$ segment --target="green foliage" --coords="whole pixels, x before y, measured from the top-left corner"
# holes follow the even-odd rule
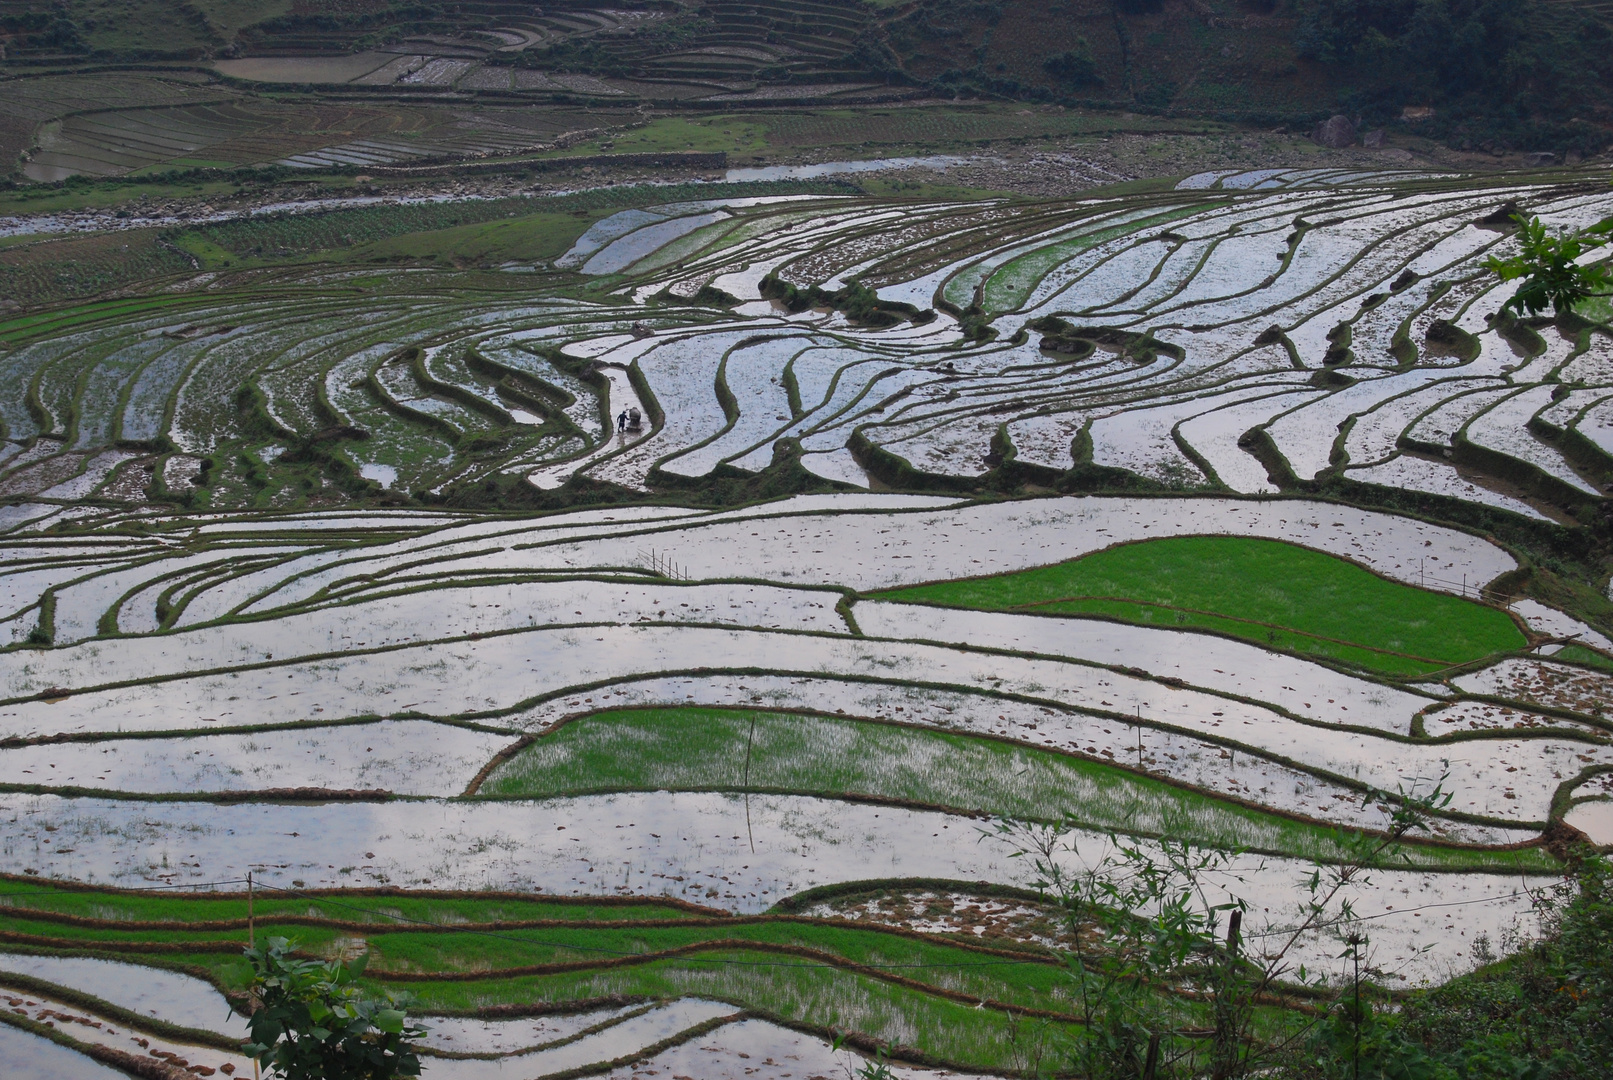
[[[172,924],[176,935],[185,923],[232,921],[244,927],[249,905],[245,893],[151,893],[87,888],[61,889],[54,883],[31,878],[5,878],[3,887],[13,898],[12,914],[21,909],[88,918],[108,918],[120,923],[147,922]],[[399,919],[428,925],[535,920],[550,922],[587,922],[643,919],[664,920],[689,917],[683,908],[648,900],[627,902],[567,902],[536,896],[465,893],[434,897],[405,894],[386,897],[387,916],[372,912],[359,918],[385,926]],[[282,917],[295,918],[322,911],[331,917],[354,917],[349,904],[367,905],[364,897],[351,894],[331,897],[342,906],[322,909],[323,893],[296,894],[257,893],[254,906],[260,927]],[[19,933],[27,924],[0,914],[0,926]],[[105,936],[105,930],[87,935],[86,942]]]
[[[45,249],[29,249],[30,256],[37,250],[42,258],[21,258],[0,264],[0,295],[26,306],[90,297],[121,286],[193,271],[193,263],[178,249],[151,242],[148,237],[119,245],[96,241],[57,241]]]
[[[1008,1041],[1012,1018],[1002,1004],[1063,1012],[1061,968],[1043,953],[998,942],[1002,955],[983,955],[973,933],[958,942],[943,936],[910,937],[873,927],[798,918],[715,916],[674,925],[644,924],[642,911],[622,910],[588,926],[434,925],[376,928],[370,935],[378,956],[364,975],[365,986],[386,985],[393,972],[407,973],[419,1011],[469,1011],[505,1004],[595,1002],[616,995],[620,1003],[698,995],[795,1022],[833,1026],[882,1043],[918,1045],[942,1060],[966,1063],[985,1073],[1011,1068]],[[237,947],[187,954],[179,943],[166,959],[203,968],[225,986],[246,986],[251,974]],[[392,899],[315,896],[304,902],[346,919],[356,908],[390,909]],[[351,927],[299,927],[310,949],[339,947],[338,937]],[[189,936],[188,930],[165,927],[142,935],[173,940]],[[566,969],[537,974],[509,970],[537,964],[565,965]],[[733,887],[713,877],[708,904]],[[422,1057],[427,1080],[441,1069]],[[241,934],[214,934],[221,945]]]
[[[773,194],[845,193],[853,189],[836,182],[775,181],[756,184],[732,184],[613,187],[595,189],[562,196],[518,196],[472,201],[435,202],[342,209],[321,213],[268,215],[221,223],[174,234],[176,239],[195,237],[238,257],[282,258],[369,244],[394,238],[532,216],[610,211],[689,198],[719,198],[740,193]]]
[[[1554,659],[1569,660],[1600,668],[1606,671],[1613,672],[1613,659],[1593,649],[1578,644],[1571,644],[1566,646],[1554,655]]]
[[[590,38],[581,40],[567,39],[519,54],[517,63],[524,67],[571,73],[590,73],[598,75],[620,76],[628,73],[622,58],[613,50]]]
[[[1293,44],[1300,56],[1330,65],[1359,85],[1376,88],[1380,100],[1396,109],[1400,103],[1437,104],[1498,119],[1529,113],[1568,116],[1584,107],[1584,94],[1602,95],[1596,73],[1605,71],[1607,29],[1600,19],[1586,19],[1580,28],[1565,24],[1562,11],[1539,0],[1299,0],[1300,21]]]
[[[1514,1080],[1548,1076],[1558,1080],[1589,1080],[1606,1076],[1607,1063],[1613,1060],[1613,939],[1613,866],[1605,856],[1582,850],[1569,878],[1536,898],[1544,932],[1536,943],[1502,940],[1500,947],[1515,954],[1497,963],[1487,939],[1476,942],[1475,958],[1486,964],[1479,971],[1407,999],[1396,1018],[1379,1018],[1379,1053],[1388,1062],[1398,1053],[1407,1061],[1421,1063],[1420,1049],[1432,1063],[1424,1073],[1404,1072],[1409,1077]]]
[[[363,972],[368,954],[353,964],[294,959],[291,944],[284,938],[269,938],[266,947],[245,949],[244,955],[255,971],[251,991],[258,1005],[249,1018],[250,1040],[242,1050],[269,1070],[270,1075],[292,1080],[383,1080],[420,1075],[420,1063],[411,1042],[425,1035],[425,1029],[409,1021],[405,1011],[412,998],[388,992],[379,998],[368,995],[355,981]]]
[[[0,16],[0,32],[4,33],[8,49],[15,51],[37,51],[69,53],[89,51],[80,29],[58,8],[49,12],[41,10],[10,12]]]
[[[1539,218],[1525,220],[1519,215],[1518,241],[1521,253],[1510,258],[1489,257],[1484,266],[1505,281],[1522,281],[1521,286],[1502,307],[1518,314],[1537,314],[1549,308],[1555,313],[1568,313],[1577,304],[1595,294],[1604,293],[1613,285],[1613,274],[1605,263],[1580,264],[1579,259],[1588,252],[1605,245],[1613,228],[1613,218],[1606,219],[1587,229],[1551,236]]]
[[[1084,42],[1079,50],[1069,50],[1049,56],[1042,63],[1043,70],[1065,85],[1071,87],[1101,86],[1104,82]]]
[[[1204,627],[1257,642],[1329,658],[1394,675],[1419,673],[1525,646],[1526,640],[1505,612],[1479,603],[1394,582],[1334,556],[1281,542],[1240,537],[1185,537],[1121,545],[1064,563],[989,577],[911,586],[879,594],[882,598],[993,610],[1020,610],[1046,614],[1095,614],[1142,624]]]
[[[1502,944],[1517,954],[1497,963],[1486,935],[1478,935],[1473,954],[1484,967],[1435,989],[1412,994],[1393,1010],[1372,1007],[1370,1000],[1337,1009],[1314,1032],[1303,1059],[1292,1064],[1287,1075],[1313,1080],[1588,1080],[1606,1075],[1606,1063],[1613,1059],[1613,963],[1606,945],[1613,937],[1613,895],[1607,858],[1584,852],[1567,880],[1536,898],[1544,932],[1540,940],[1523,946],[1515,938]]]
[[[1331,1013],[1315,1032],[1310,1050],[1312,1070],[1327,1080],[1353,1080],[1358,1076],[1371,1080],[1458,1080],[1454,1073],[1422,1047],[1406,1039],[1398,1026],[1367,1002],[1358,1007],[1340,1008]]]
[[[899,324],[905,318],[921,325],[935,318],[933,311],[921,311],[912,304],[881,300],[875,291],[855,281],[836,291],[825,291],[816,286],[801,289],[769,273],[760,283],[759,292],[764,298],[779,300],[789,311],[798,312],[813,307],[826,307],[844,312],[849,320],[855,324],[872,327],[887,327]]]
[[[451,31],[455,24],[445,19],[445,10],[435,5],[401,0],[395,3],[310,5],[312,11],[292,11],[275,17],[260,19],[242,34],[243,40],[258,45],[270,43],[277,37],[305,40],[311,36],[333,44],[351,44],[356,48],[392,41],[407,32]]]
[[[881,1046],[873,1059],[865,1060],[854,1074],[848,1064],[847,1073],[849,1080],[898,1080],[889,1067],[889,1055],[887,1050]],[[846,1037],[842,1034],[834,1039],[831,1045],[832,1052],[840,1052],[845,1048]]]

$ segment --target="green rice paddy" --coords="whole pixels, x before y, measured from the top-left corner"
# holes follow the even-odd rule
[[[876,593],[881,599],[1050,615],[1094,615],[1148,625],[1207,629],[1290,651],[1317,656],[1391,676],[1416,676],[1527,646],[1527,640],[1506,612],[1488,605],[1391,581],[1345,560],[1291,544],[1254,538],[1209,536],[1161,539],[1121,545],[1060,564],[980,578],[938,582]]]
[[[312,955],[337,955],[361,932],[371,957],[365,981],[412,991],[422,1012],[469,1012],[503,1004],[583,1002],[609,995],[656,999],[695,994],[813,1027],[852,1028],[898,1042],[917,1034],[930,1053],[954,1062],[1001,1068],[1010,1019],[1002,1007],[976,1008],[979,1001],[1067,1014],[1062,968],[1043,951],[1011,947],[990,951],[877,930],[788,918],[702,918],[692,921],[687,910],[645,903],[617,906],[463,897],[448,902],[351,893],[335,898],[309,894],[278,900],[259,894],[254,931],[259,937],[286,936]],[[51,951],[121,957],[132,943],[151,961],[204,975],[225,991],[243,991],[251,974],[235,947],[245,944],[246,896],[172,895],[156,902],[114,891],[61,892],[14,879],[7,882],[12,907],[29,909],[0,914],[0,927],[23,949],[49,940]],[[86,906],[100,925],[62,924],[52,914],[82,915]],[[582,925],[512,925],[518,918],[545,918]],[[562,965],[561,971],[519,972],[539,965]],[[399,923],[425,916],[426,925]],[[109,925],[134,920],[127,931]],[[169,924],[152,926],[153,914]]]
[[[1567,660],[1580,663],[1606,671],[1613,672],[1613,660],[1593,649],[1578,645],[1569,645],[1553,655],[1553,659]]]
[[[1302,822],[1140,775],[1115,765],[986,738],[881,723],[803,714],[686,707],[614,710],[575,720],[523,749],[491,774],[479,794],[495,797],[563,797],[623,791],[686,790],[740,791],[860,797],[1032,820],[1069,821],[1092,829],[1164,836],[1222,849],[1250,849],[1325,861],[1341,857],[1343,836],[1334,828]],[[1408,845],[1392,857],[1395,863],[1451,869],[1484,867],[1551,871],[1556,864],[1539,849],[1499,852],[1430,845]]]

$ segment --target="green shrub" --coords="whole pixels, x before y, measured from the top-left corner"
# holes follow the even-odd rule
[[[382,999],[369,996],[354,982],[362,974],[368,954],[353,964],[294,959],[290,941],[270,937],[266,947],[244,950],[255,976],[250,990],[258,1006],[249,1018],[250,1040],[242,1050],[269,1070],[269,1074],[291,1080],[383,1080],[420,1075],[420,1063],[411,1042],[423,1036],[426,1030],[410,1022],[404,1011],[411,999],[388,991]]]
[[[1544,931],[1540,939],[1497,963],[1487,937],[1475,941],[1474,956],[1485,965],[1478,971],[1407,999],[1397,1015],[1370,1015],[1364,1019],[1359,1076],[1439,1080],[1588,1080],[1605,1076],[1613,1054],[1613,936],[1613,867],[1604,856],[1588,854],[1572,866],[1571,877],[1536,900]],[[1354,1075],[1353,1042],[1334,1030],[1324,1030],[1320,1040],[1321,1076],[1344,1078]],[[1518,947],[1515,941],[1497,942],[1504,952]]]
[[[1095,63],[1084,47],[1079,50],[1069,50],[1049,56],[1043,63],[1043,69],[1063,84],[1071,87],[1102,86],[1104,81],[1098,73]]]
[[[1549,308],[1555,313],[1568,313],[1580,302],[1613,286],[1613,275],[1605,263],[1582,264],[1577,260],[1588,251],[1606,245],[1609,232],[1613,234],[1613,218],[1606,219],[1582,231],[1570,231],[1557,236],[1550,235],[1538,217],[1527,221],[1518,215],[1520,254],[1506,260],[1491,256],[1484,265],[1506,281],[1520,280],[1522,284],[1502,308],[1519,314],[1537,314]]]

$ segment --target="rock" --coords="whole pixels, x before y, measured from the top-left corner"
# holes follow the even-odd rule
[[[1333,148],[1348,148],[1356,143],[1356,131],[1354,126],[1346,116],[1338,114],[1323,122],[1317,124],[1311,135],[1312,140],[1322,146]]]
[[[1525,164],[1531,166],[1541,166],[1554,164],[1556,160],[1556,153],[1541,151],[1526,154],[1524,160]]]
[[[1385,144],[1385,133],[1383,129],[1376,129],[1365,133],[1362,137],[1362,146],[1369,148],[1382,148]]]

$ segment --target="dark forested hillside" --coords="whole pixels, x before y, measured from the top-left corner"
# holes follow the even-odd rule
[[[871,4],[862,0],[696,0],[627,4],[566,0],[541,6],[500,0],[452,4],[399,0],[0,0],[0,46],[12,71],[113,61],[196,62],[223,56],[281,56],[386,49],[475,57],[512,68],[641,80],[631,91],[650,99],[676,80],[772,85],[864,81],[925,88],[952,96],[1013,98],[1294,124],[1341,109],[1374,125],[1408,118],[1420,131],[1454,143],[1599,151],[1613,140],[1613,32],[1602,6],[1565,0],[917,0]]]
[[[1476,142],[1538,139],[1599,151],[1609,140],[1613,37],[1603,11],[1591,5],[1526,0],[926,0],[883,16],[878,24],[890,70],[918,80],[975,91],[1291,122],[1309,112],[1344,108],[1373,124],[1411,116],[1431,134]]]

